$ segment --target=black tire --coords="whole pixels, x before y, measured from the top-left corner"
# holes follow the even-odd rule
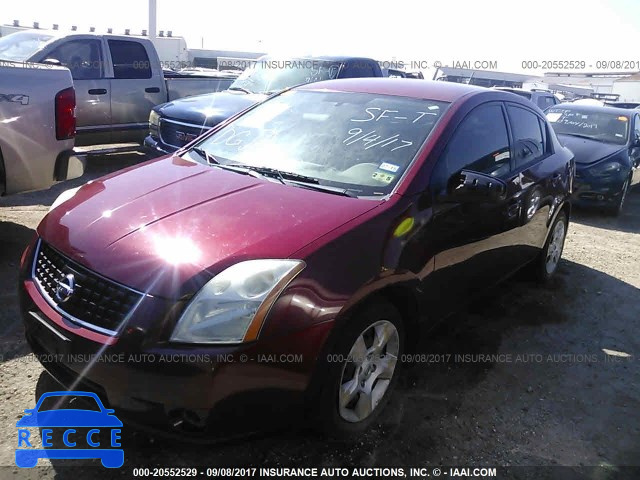
[[[331,437],[348,440],[365,431],[374,424],[390,398],[398,378],[405,341],[404,334],[404,327],[401,316],[394,306],[384,301],[376,301],[365,306],[346,322],[337,333],[337,340],[324,362],[324,366],[318,374],[322,374],[320,395],[314,402],[313,408],[316,426]],[[367,367],[356,368],[359,356],[354,355],[353,362],[348,357],[357,340],[362,336],[368,348],[366,333],[375,325],[391,331],[385,322],[391,323],[397,334],[397,353],[393,371],[388,382],[383,378],[382,367],[378,373],[379,377],[372,379],[370,384],[368,379],[375,376],[375,370],[369,373],[370,377],[358,377],[360,371],[363,376],[372,367],[370,362]],[[371,390],[371,399],[375,398],[374,390],[386,388],[380,398],[369,403],[373,406],[371,413],[361,420],[345,419],[345,413],[349,413],[349,408],[340,409],[339,394],[344,378],[350,378],[352,370],[354,374],[351,381],[344,383],[354,382],[356,378],[367,378],[363,387]],[[390,339],[381,355],[372,355],[379,361],[389,360],[391,356],[385,353],[394,349],[395,343]],[[352,401],[357,405],[360,401],[360,395],[368,396],[364,392],[356,394]]]
[[[620,196],[615,206],[611,207],[609,211],[610,215],[614,216],[616,217],[620,215],[623,209],[628,191],[630,187],[630,179],[627,179],[624,183],[621,192]]]
[[[531,266],[533,275],[536,280],[542,283],[548,282],[556,273],[562,254],[568,228],[568,220],[565,212],[561,211],[557,216],[549,232],[549,234],[544,246],[538,257]],[[554,265],[549,266],[549,256],[550,256],[556,230],[560,222],[562,222],[563,230],[561,243],[557,258]]]

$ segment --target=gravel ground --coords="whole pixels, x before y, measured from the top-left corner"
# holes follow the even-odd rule
[[[438,465],[485,466],[611,466],[601,478],[617,478],[616,467],[640,464],[640,188],[630,193],[624,214],[619,218],[606,217],[596,212],[576,212],[571,224],[559,273],[550,285],[540,287],[516,276],[421,340],[420,353],[431,354],[424,362],[406,365],[382,424],[353,444],[335,443],[304,429],[289,428],[207,446],[179,443],[124,427],[125,468],[114,473],[88,462],[86,467],[70,467],[62,461],[40,461],[38,470],[19,470],[14,463],[16,422],[44,391],[58,388],[31,355],[23,337],[16,296],[17,270],[22,250],[52,201],[62,190],[140,161],[141,156],[127,154],[92,159],[85,177],[44,191],[0,199],[0,439],[0,478],[34,477],[80,478],[130,475],[134,466],[301,466],[434,466]],[[625,353],[628,357],[606,354],[605,350]],[[565,470],[561,477],[573,478]]]

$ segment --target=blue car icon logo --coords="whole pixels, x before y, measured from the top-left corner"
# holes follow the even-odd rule
[[[25,409],[25,415],[17,422],[18,432],[18,447],[15,453],[15,459],[17,467],[26,468],[36,467],[39,458],[62,459],[100,459],[103,466],[109,468],[120,468],[124,462],[124,452],[121,447],[120,440],[122,422],[113,414],[114,410],[106,409],[95,393],[78,391],[44,392],[33,409]],[[45,401],[49,404],[56,401],[55,397],[87,397],[94,400],[98,410],[67,408],[48,409],[42,405]],[[41,431],[43,448],[33,448],[31,442],[31,431],[26,427],[38,427]],[[52,442],[55,428],[55,439],[61,440],[66,448],[54,448]],[[108,429],[109,445],[104,445],[104,433]]]

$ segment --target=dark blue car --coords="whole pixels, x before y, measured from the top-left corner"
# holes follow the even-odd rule
[[[620,108],[564,103],[553,107],[546,111],[546,115],[562,144],[569,148],[575,154],[576,171],[572,201],[574,205],[603,208],[617,216],[622,210],[629,187],[640,182],[640,111]]]
[[[124,453],[122,449],[114,447],[114,434],[110,435],[111,441],[107,448],[99,444],[97,437],[101,429],[119,429],[123,425],[121,421],[113,415],[114,410],[106,409],[96,394],[90,392],[72,391],[58,391],[43,394],[34,408],[25,410],[26,415],[21,418],[16,424],[17,428],[37,427],[41,429],[56,428],[65,428],[64,441],[68,448],[24,448],[16,450],[16,465],[23,468],[28,468],[36,466],[39,458],[62,459],[100,459],[103,465],[108,468],[117,468],[122,466],[124,461]],[[68,408],[43,409],[43,404],[46,400],[49,406],[56,397],[87,397],[94,400],[99,410]],[[76,433],[74,427],[81,428],[93,428],[86,435],[86,440],[89,445],[96,448],[73,448],[67,444],[75,443],[70,440],[71,435]]]

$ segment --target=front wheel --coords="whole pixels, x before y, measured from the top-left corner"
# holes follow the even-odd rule
[[[630,180],[628,178],[624,183],[622,187],[619,199],[615,206],[611,208],[610,213],[614,216],[619,216],[621,213],[626,199],[630,184]]]
[[[397,379],[398,363],[404,349],[404,329],[400,314],[391,304],[384,302],[375,302],[362,309],[338,334],[339,338],[332,352],[327,359],[327,373],[318,405],[320,426],[327,433],[344,438],[363,432],[372,425],[386,404]]]

